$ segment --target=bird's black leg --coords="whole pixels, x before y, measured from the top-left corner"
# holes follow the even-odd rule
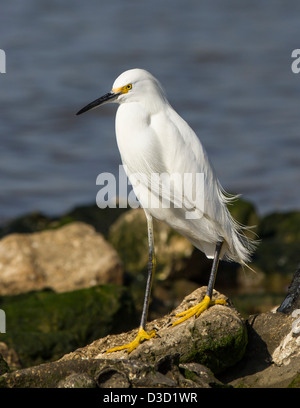
[[[206,296],[208,296],[211,300],[212,296],[212,293],[214,288],[218,267],[221,249],[222,249],[223,241],[221,241],[216,244],[216,246],[215,253],[212,266],[208,284],[207,289]]]

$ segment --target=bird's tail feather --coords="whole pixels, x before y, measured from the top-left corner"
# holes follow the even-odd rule
[[[248,264],[251,260],[252,255],[256,248],[259,243],[259,240],[250,238],[244,233],[249,232],[255,235],[253,231],[250,231],[256,226],[246,226],[240,223],[232,217],[228,209],[227,205],[230,205],[240,197],[240,195],[231,195],[226,192],[220,187],[221,200],[222,200],[226,207],[227,216],[229,217],[231,222],[229,224],[231,227],[229,248],[228,248],[223,259],[240,263],[242,266],[246,266],[247,268],[252,269]]]

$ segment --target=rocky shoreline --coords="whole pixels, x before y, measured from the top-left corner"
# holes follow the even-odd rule
[[[300,211],[259,217],[251,203],[239,200],[230,209],[238,221],[255,227],[260,243],[251,265],[255,272],[244,270],[237,265],[221,262],[214,296],[228,296],[228,306],[213,306],[197,319],[193,319],[173,328],[169,326],[177,309],[186,308],[203,297],[211,263],[186,240],[158,221],[154,226],[158,266],[153,288],[148,327],[157,329],[158,337],[144,343],[129,355],[125,352],[105,354],[105,349],[133,338],[138,322],[143,299],[148,255],[146,221],[142,210],[110,209],[101,210],[95,206],[79,207],[60,217],[48,217],[39,213],[30,214],[12,221],[0,227],[0,308],[6,313],[6,333],[0,333],[0,387],[57,387],[61,388],[120,387],[249,387],[300,387],[300,292],[299,271]]]

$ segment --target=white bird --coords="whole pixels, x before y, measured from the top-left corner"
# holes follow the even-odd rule
[[[92,102],[79,111],[77,115],[109,102],[115,102],[119,104],[116,116],[116,134],[118,146],[127,175],[132,182],[134,191],[144,209],[147,220],[149,245],[149,258],[148,273],[143,310],[138,335],[131,343],[108,350],[108,352],[126,349],[129,353],[142,342],[156,336],[155,329],[147,333],[145,329],[152,281],[156,263],[154,249],[152,217],[165,222],[189,240],[197,248],[206,254],[207,258],[213,258],[213,263],[205,297],[202,302],[186,311],[176,315],[179,319],[173,325],[180,323],[193,315],[197,316],[213,304],[226,304],[224,299],[212,301],[212,295],[219,259],[225,259],[245,265],[249,260],[255,245],[243,234],[244,227],[238,224],[229,213],[226,204],[233,199],[222,189],[200,140],[184,119],[180,117],[170,105],[160,84],[150,73],[142,69],[131,69],[123,73],[116,79],[110,92]],[[184,181],[184,174],[202,174],[202,184],[189,180],[188,185]],[[163,178],[156,179],[153,175],[166,174],[170,176],[172,191],[165,188]],[[186,192],[192,186],[192,196]],[[165,201],[169,202],[170,206],[164,205]]]

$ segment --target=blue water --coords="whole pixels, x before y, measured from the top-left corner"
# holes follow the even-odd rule
[[[114,133],[114,117],[117,105],[108,105],[80,117],[74,115],[81,107],[110,90],[113,81],[125,69],[140,67],[149,70],[161,81],[173,106],[194,128],[208,152],[224,188],[231,192],[237,192],[253,202],[261,214],[300,208],[300,74],[292,74],[292,49],[300,48],[300,3],[296,1],[239,1],[153,0],[148,2],[139,0],[88,1],[74,0],[70,2],[38,0],[14,1],[1,3],[0,22],[0,48],[6,52],[7,73],[0,76],[0,222],[37,209],[51,215],[63,213],[77,205],[94,203],[99,188],[96,184],[97,175],[103,171],[117,174],[120,160]]]

